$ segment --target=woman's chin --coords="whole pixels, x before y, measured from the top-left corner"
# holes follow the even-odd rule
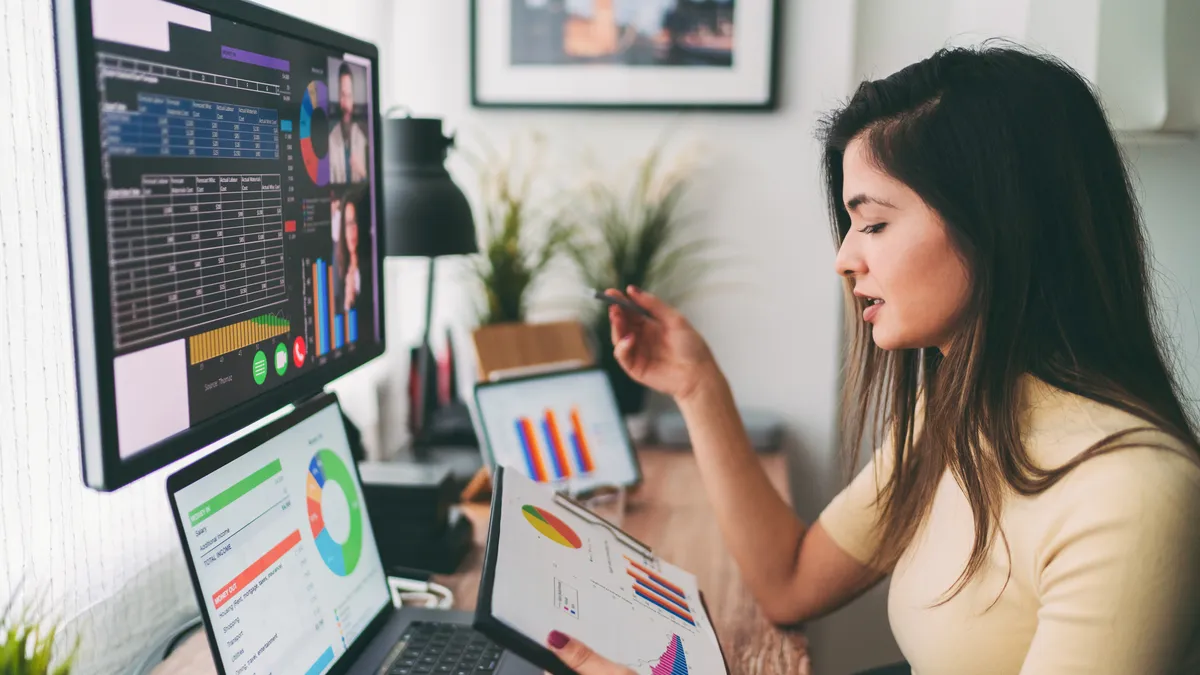
[[[885,328],[881,329],[880,325],[874,325],[871,332],[873,341],[878,348],[887,351],[892,351],[908,347],[900,337],[889,331]]]

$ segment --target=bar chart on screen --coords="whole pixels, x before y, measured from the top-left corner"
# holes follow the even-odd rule
[[[356,308],[347,309],[338,306],[337,283],[334,266],[322,257],[304,262],[304,275],[307,297],[305,305],[309,313],[307,325],[311,325],[312,330],[308,340],[316,356],[320,357],[358,342],[358,321]]]
[[[558,414],[552,408],[546,408],[536,420],[529,417],[518,417],[514,422],[514,430],[522,450],[525,467],[530,478],[540,483],[560,481],[593,473],[596,467],[582,415],[578,407],[571,407],[567,416],[562,418],[567,424],[561,424]]]
[[[258,316],[188,337],[189,363],[193,365],[287,333],[290,329],[290,321],[280,312]]]

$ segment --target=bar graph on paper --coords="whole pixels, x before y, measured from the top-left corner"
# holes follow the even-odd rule
[[[547,408],[537,420],[522,416],[515,420],[514,427],[521,449],[528,476],[539,483],[548,483],[591,474],[596,470],[590,443],[579,407],[571,409],[566,417],[560,419],[554,410]]]
[[[686,657],[680,636],[673,635],[667,648],[660,657],[657,663],[651,670],[652,675],[688,675],[689,671]]]
[[[674,583],[658,572],[626,556],[627,565],[626,574],[632,578],[632,588],[635,599],[690,627],[696,627],[696,622],[686,592],[678,585]]]
[[[356,342],[358,335],[357,310],[352,308],[347,311],[338,307],[335,301],[335,278],[333,265],[321,258],[305,263],[305,272],[307,292],[309,296],[306,305],[310,307],[312,332],[310,341],[317,356],[322,356]]]

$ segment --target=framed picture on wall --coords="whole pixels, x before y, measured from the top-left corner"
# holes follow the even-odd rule
[[[471,104],[482,107],[771,110],[777,105],[780,0],[471,0]]]

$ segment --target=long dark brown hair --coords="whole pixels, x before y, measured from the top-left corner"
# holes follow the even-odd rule
[[[999,528],[999,514],[1006,491],[1028,496],[1042,493],[1090,457],[1134,444],[1130,430],[1109,436],[1060,467],[1037,466],[1022,443],[1022,377],[1031,375],[1055,387],[1130,413],[1200,454],[1194,423],[1185,412],[1165,359],[1149,288],[1146,242],[1134,191],[1119,148],[1096,96],[1082,77],[1056,59],[1007,45],[945,49],[882,80],[863,82],[847,105],[827,116],[821,128],[829,205],[839,245],[851,224],[842,200],[843,156],[849,141],[861,136],[877,166],[915,191],[941,218],[969,272],[972,292],[967,310],[946,354],[933,347],[885,352],[874,345],[868,328],[859,318],[865,306],[846,286],[848,349],[842,410],[844,451],[855,458],[864,442],[890,440],[893,470],[879,493],[881,543],[872,564],[889,570],[913,540],[932,503],[938,483],[948,469],[966,496],[973,513],[975,538],[969,561],[943,602],[956,594],[982,567]]]

